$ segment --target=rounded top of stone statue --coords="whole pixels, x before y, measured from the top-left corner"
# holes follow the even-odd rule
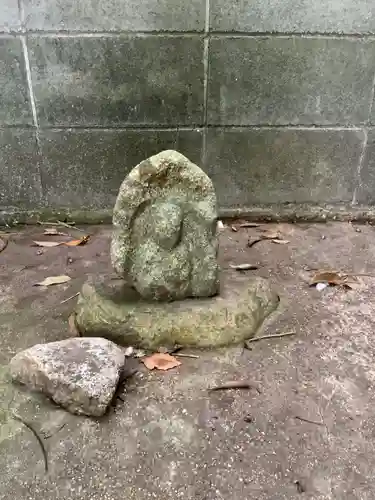
[[[128,175],[123,182],[117,200],[123,208],[123,203],[126,202],[130,205],[134,200],[138,203],[143,198],[158,196],[163,192],[165,197],[169,195],[171,190],[175,191],[178,187],[187,196],[192,197],[211,196],[214,204],[216,205],[216,197],[214,188],[211,180],[203,170],[180,153],[174,150],[165,150],[143,161],[134,168]],[[116,214],[116,206],[115,208],[114,217]]]

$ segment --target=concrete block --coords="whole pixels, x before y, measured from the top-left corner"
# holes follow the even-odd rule
[[[9,38],[5,37],[0,39],[0,125],[24,125],[33,123],[29,100],[27,82],[23,54],[20,40],[15,38]]]
[[[257,205],[266,205],[292,203],[345,203],[351,201],[356,183],[356,174],[365,133],[358,129],[329,129],[245,128],[243,129],[209,129],[207,138],[206,161],[205,171],[211,176],[217,190],[220,208],[242,208]]]
[[[305,0],[299,0],[296,4],[296,0],[242,0],[234,2],[228,2],[224,0],[216,0],[211,3],[211,10],[210,17],[212,30],[260,33],[274,32],[295,33],[333,33],[366,34],[375,32],[375,5],[373,0],[324,0],[317,1]]]
[[[375,126],[375,96],[374,96],[371,108],[369,123],[370,126]]]
[[[368,132],[368,136],[367,145],[360,174],[359,186],[356,195],[356,202],[360,204],[369,205],[375,205],[375,129],[371,128]]]
[[[71,37],[44,38],[34,37],[29,38],[31,68],[40,125],[68,126],[72,125],[93,126],[157,125],[182,125],[193,126],[201,124],[203,120],[203,41],[196,37],[140,36],[94,37],[79,38]]]
[[[198,130],[186,131],[162,130],[94,130],[77,129],[73,130],[45,130],[41,132],[40,139],[44,159],[43,174],[48,206],[52,208],[68,207],[78,209],[100,209],[113,207],[121,182],[134,166],[144,159],[163,150],[172,148],[178,150],[194,162],[200,164],[202,140],[202,132]]]
[[[145,0],[141,2],[134,0],[107,0],[99,2],[92,0],[23,0],[24,6],[26,27],[30,30],[50,30],[87,31],[92,32],[103,31],[203,31],[205,24],[205,0],[192,0],[188,2],[184,0]]]
[[[214,37],[210,44],[209,94],[208,99],[208,119],[210,124],[237,125],[351,125],[363,124],[368,118],[375,64],[375,41],[352,38],[312,38],[250,37],[218,38]]]
[[[12,207],[17,209],[36,208],[40,207],[42,200],[42,187],[39,166],[39,158],[35,133],[32,129],[28,129],[6,128],[7,129],[0,129],[0,208],[8,208]]]
[[[19,15],[18,0],[1,0],[0,11],[0,32],[8,33],[14,31],[18,31],[21,25]]]

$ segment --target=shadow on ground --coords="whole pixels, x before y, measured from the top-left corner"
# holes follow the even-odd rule
[[[72,248],[61,247],[42,249],[31,246],[33,240],[46,239],[40,226],[11,234],[8,246],[0,255],[1,406],[0,415],[0,499],[61,500],[65,499],[100,500],[192,499],[196,500],[371,499],[375,498],[374,331],[375,321],[375,231],[374,227],[345,224],[296,225],[284,224],[277,226],[289,243],[282,246],[265,240],[250,248],[246,247],[247,238],[258,229],[222,230],[220,261],[229,287],[256,274],[269,278],[281,297],[281,306],[262,328],[261,335],[294,331],[296,336],[254,342],[252,351],[238,347],[199,353],[199,359],[184,358],[181,368],[164,373],[141,371],[127,385],[123,396],[103,420],[74,417],[41,398],[20,390],[7,382],[5,366],[16,352],[37,343],[62,339],[70,336],[67,321],[76,299],[61,303],[79,290],[88,275],[109,271],[109,228],[88,228],[93,235],[87,246]],[[372,276],[360,276],[358,286],[353,290],[330,288],[320,292],[307,286],[308,268],[327,268]],[[262,390],[207,392],[209,386],[235,379],[249,379]],[[13,411],[31,423],[44,438],[50,470],[45,474],[42,452],[33,434],[11,416]],[[32,286],[45,277],[67,273],[73,280],[69,283],[48,288]],[[259,269],[241,275],[229,267],[237,263],[260,264]]]

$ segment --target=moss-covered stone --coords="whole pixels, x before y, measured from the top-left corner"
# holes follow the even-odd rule
[[[154,348],[161,345],[177,345],[203,347],[224,346],[238,343],[253,336],[266,317],[277,308],[279,300],[277,295],[270,287],[269,282],[261,278],[257,278],[234,289],[227,289],[214,298],[188,299],[168,303],[148,302],[142,301],[136,293],[118,282],[110,281],[97,284],[84,284],[76,307],[76,323],[81,336],[102,336],[119,344],[147,348]]]
[[[197,166],[180,153],[173,150],[166,150],[141,162],[130,172],[121,185],[113,212],[113,222],[114,230],[111,245],[111,258],[114,269],[127,283],[131,284],[145,300],[179,300],[189,297],[209,297],[215,295],[219,288],[219,269],[217,261],[218,244],[217,237],[217,205],[214,187],[208,176]]]

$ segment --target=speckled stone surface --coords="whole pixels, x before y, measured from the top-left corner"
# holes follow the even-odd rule
[[[45,344],[39,344],[18,353],[10,362],[10,373],[14,381],[24,384],[32,390],[44,393],[56,403],[73,413],[91,416],[102,416],[105,412],[114,395],[125,360],[123,351],[113,343],[103,338],[74,338]]]
[[[224,289],[221,294],[211,298],[193,299],[163,303],[140,300],[133,291],[122,288],[121,284],[112,282],[83,285],[76,309],[76,322],[81,335],[105,337],[121,345],[129,345],[148,348],[177,345],[203,347],[222,346],[238,343],[253,336],[266,317],[277,308],[279,299],[267,280],[259,277],[244,283],[236,289]]]
[[[143,298],[150,300],[179,300],[189,297],[210,297],[218,292],[219,285],[217,257],[218,246],[217,239],[217,211],[215,190],[209,177],[197,166],[177,151],[166,150],[143,161],[132,170],[121,185],[114,209],[113,216],[114,231],[111,247],[111,258],[114,269],[128,284],[132,285]]]

